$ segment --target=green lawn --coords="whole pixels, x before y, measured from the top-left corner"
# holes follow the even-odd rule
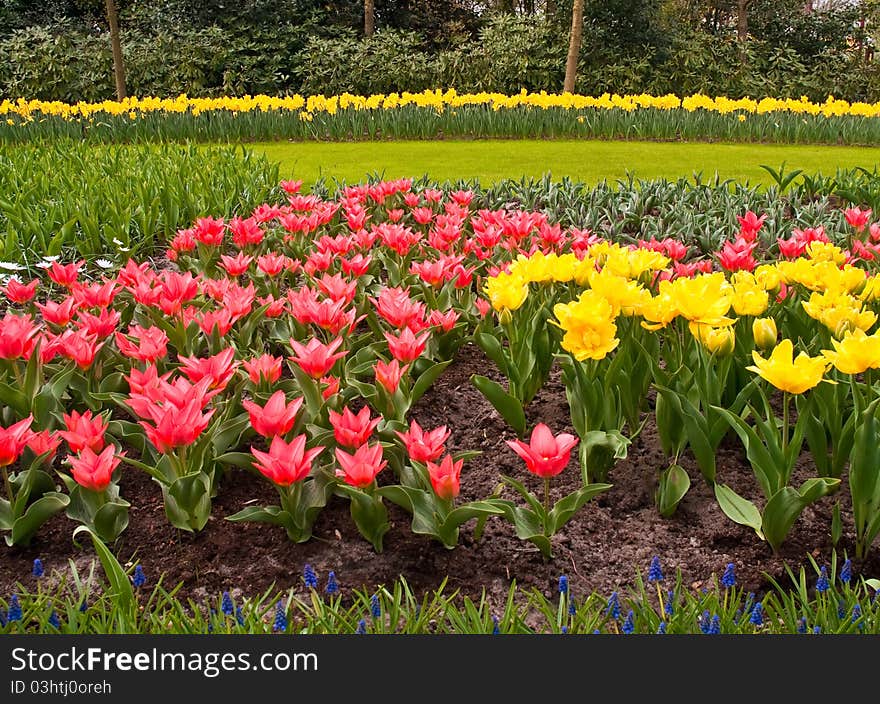
[[[715,175],[753,184],[772,184],[772,178],[759,166],[763,163],[777,170],[785,161],[786,170],[802,169],[807,173],[833,175],[836,169],[860,166],[872,169],[880,162],[880,148],[795,145],[729,144],[606,141],[482,140],[478,141],[411,141],[325,143],[259,143],[251,146],[279,163],[282,177],[302,179],[307,185],[322,177],[355,183],[377,173],[388,179],[428,175],[436,180],[479,179],[483,186],[502,178],[539,177],[549,172],[555,180],[565,176],[589,183],[620,178],[630,171],[640,178],[676,178],[701,172],[705,180]]]

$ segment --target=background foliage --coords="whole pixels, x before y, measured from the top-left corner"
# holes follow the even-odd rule
[[[282,3],[258,0],[229,3],[222,0],[118,0],[129,94],[136,95],[219,95],[415,91],[437,86],[466,91],[560,90],[562,83],[570,20],[570,0],[416,2],[412,0],[376,0],[376,33],[364,38],[361,0],[292,0]],[[806,12],[804,0],[754,0],[748,5],[748,38],[741,42],[737,29],[737,3],[733,0],[587,0],[577,90],[581,93],[696,93],[825,99],[829,94],[849,100],[880,100],[880,62],[874,56],[871,34],[879,11],[875,1],[831,2],[831,9]],[[103,2],[92,0],[0,0],[0,97],[96,101],[114,96],[111,58]]]

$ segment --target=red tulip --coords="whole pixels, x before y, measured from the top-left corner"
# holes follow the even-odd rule
[[[274,252],[270,252],[257,258],[257,264],[259,271],[270,277],[276,276],[287,268],[291,261],[286,255]]]
[[[118,292],[117,282],[114,280],[105,280],[103,282],[87,285],[79,283],[72,284],[71,289],[73,297],[82,307],[89,308],[107,308],[112,302]]]
[[[181,366],[181,370],[191,382],[197,383],[204,378],[211,378],[211,383],[209,388],[222,389],[227,385],[239,363],[234,361],[235,349],[231,347],[227,347],[217,354],[207,358],[178,356]]]
[[[303,403],[303,398],[299,397],[287,404],[284,392],[278,389],[270,398],[264,407],[252,401],[248,400],[242,401],[242,405],[248,412],[251,425],[257,433],[266,437],[272,437],[278,435],[284,435],[291,430],[296,420],[296,416]]]
[[[65,287],[71,287],[77,281],[79,270],[85,262],[83,260],[65,265],[60,265],[57,261],[53,261],[48,271],[49,278],[55,283]]]
[[[26,443],[26,445],[36,457],[48,453],[48,460],[54,458],[57,449],[61,442],[61,437],[56,433],[46,430],[32,433]]]
[[[318,338],[313,338],[305,345],[291,338],[290,343],[295,353],[291,358],[308,375],[314,379],[319,379],[329,373],[337,360],[347,355],[346,349],[338,353],[334,352],[342,345],[342,337],[338,337],[326,346]]]
[[[351,303],[355,297],[357,289],[357,280],[347,280],[338,273],[332,276],[325,274],[316,281],[318,287],[326,296],[335,301],[343,300],[347,304]]]
[[[376,298],[369,298],[375,307],[379,315],[393,327],[399,329],[408,327],[410,322],[415,319],[424,319],[425,307],[424,303],[413,301],[405,289],[398,287],[383,287]]]
[[[744,216],[736,216],[740,226],[740,236],[750,242],[755,240],[758,232],[761,228],[767,216],[765,213],[759,217],[753,212],[749,210]]]
[[[196,220],[194,231],[194,237],[200,242],[209,246],[218,246],[222,244],[225,230],[224,219],[216,219],[209,217],[203,217]]]
[[[320,384],[324,387],[322,390],[322,396],[325,401],[337,393],[338,393],[340,386],[340,378],[329,375],[320,378]]]
[[[83,448],[87,447],[96,452],[101,451],[105,445],[105,440],[104,436],[107,428],[107,422],[101,415],[93,416],[90,410],[85,411],[81,416],[75,409],[69,415],[65,413],[61,416],[67,430],[58,432],[59,436],[65,440],[73,453],[79,453]]]
[[[20,358],[29,359],[33,351],[35,344],[34,338],[39,332],[39,328],[35,326],[29,314],[19,316],[8,312],[0,321],[0,359],[16,359]]]
[[[79,305],[72,296],[68,296],[60,304],[50,300],[44,304],[34,303],[40,311],[44,320],[59,326],[66,326],[72,318],[75,311]]]
[[[91,366],[97,353],[106,342],[97,342],[97,335],[81,330],[76,331],[66,330],[56,338],[57,350],[61,355],[74,361],[80,369],[86,369]]]
[[[5,288],[5,293],[7,297],[11,302],[21,304],[29,301],[34,297],[36,289],[39,283],[39,279],[34,279],[26,285],[14,277],[9,279]]]
[[[167,453],[175,448],[192,444],[205,429],[216,409],[212,409],[205,413],[201,412],[202,406],[200,398],[193,398],[180,408],[173,403],[148,406],[147,409],[155,425],[152,425],[145,421],[139,421],[151,443],[162,453]]]
[[[424,462],[435,460],[444,453],[444,444],[451,434],[444,425],[425,433],[416,420],[412,420],[409,431],[405,433],[398,431],[396,433],[404,443],[410,458],[415,461]]]
[[[430,336],[430,331],[427,331],[417,336],[408,328],[404,328],[398,337],[388,332],[384,333],[386,339],[388,343],[390,352],[393,357],[401,362],[405,363],[414,361],[424,352],[427,341]]]
[[[357,448],[353,455],[339,448],[335,449],[335,456],[341,468],[336,470],[336,476],[344,479],[347,484],[360,488],[364,488],[372,484],[379,472],[386,466],[387,462],[382,459],[382,445],[377,443],[372,446],[365,444]]]
[[[260,384],[262,380],[271,385],[281,377],[283,358],[277,358],[268,354],[264,354],[250,361],[244,361],[242,365],[248,373],[250,380],[255,384]]]
[[[29,415],[28,417],[6,428],[0,427],[0,467],[4,467],[10,465],[18,459],[31,436],[30,426],[33,420],[33,416]]]
[[[356,415],[346,406],[341,414],[333,410],[329,410],[329,419],[334,431],[334,436],[338,444],[348,448],[356,448],[366,443],[373,431],[381,421],[381,416],[371,420],[370,408],[366,405]]]
[[[116,448],[112,445],[108,445],[100,454],[96,454],[91,448],[86,447],[77,455],[69,455],[67,459],[71,466],[73,478],[78,484],[87,489],[98,492],[103,492],[110,483],[113,472],[120,463],[120,458],[124,456],[125,452],[115,454]]]
[[[251,446],[251,452],[257,460],[253,466],[275,484],[281,486],[287,486],[304,479],[310,474],[313,460],[323,451],[324,447],[319,446],[306,450],[306,435],[302,434],[292,439],[289,443],[284,441],[282,437],[278,435],[273,437],[268,454]]]
[[[454,462],[451,455],[446,455],[439,465],[429,461],[427,464],[427,468],[432,486],[438,497],[447,501],[453,499],[459,495],[460,489],[460,474],[463,464],[463,459]]]
[[[858,232],[862,231],[868,223],[872,213],[872,209],[867,209],[863,210],[858,207],[852,207],[844,210],[844,215],[846,222]]]
[[[262,218],[253,217],[245,219],[237,216],[231,219],[229,223],[229,227],[233,235],[233,242],[237,248],[242,248],[250,244],[260,244],[264,238],[264,234],[262,230],[259,226],[259,222]],[[265,219],[271,219],[272,215]]]
[[[121,312],[107,308],[102,308],[97,316],[83,309],[79,309],[75,322],[77,327],[88,335],[93,335],[101,339],[106,338],[114,333],[121,318]]]
[[[229,276],[239,276],[247,271],[254,257],[245,254],[240,252],[234,257],[227,255],[221,255],[221,259],[220,266],[226,271]]]
[[[757,245],[757,242],[749,242],[743,238],[739,238],[734,242],[725,242],[721,252],[718,255],[718,259],[721,266],[728,271],[737,271],[742,270],[751,271],[756,268],[757,263],[753,256],[753,251]]]
[[[547,425],[539,423],[533,430],[528,444],[520,440],[507,441],[508,445],[525,461],[529,471],[541,477],[547,478],[559,474],[568,464],[571,451],[578,443],[578,438],[565,432],[555,436]]]
[[[391,394],[395,393],[398,388],[400,380],[409,367],[408,363],[402,367],[397,359],[393,359],[390,363],[386,363],[378,359],[374,366],[374,370],[377,382],[379,383]]]

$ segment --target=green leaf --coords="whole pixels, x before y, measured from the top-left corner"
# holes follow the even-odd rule
[[[686,471],[679,464],[673,464],[663,471],[660,476],[657,500],[660,515],[667,518],[674,513],[678,505],[690,487],[690,479]]]
[[[253,455],[249,453],[239,452],[227,452],[215,458],[215,462],[222,464],[231,465],[247,469],[252,468],[255,459]]]
[[[510,368],[501,343],[496,336],[489,333],[482,332],[474,334],[474,341],[483,351],[489,359],[495,363],[501,373],[506,377],[510,377]]]
[[[421,374],[414,383],[410,395],[410,403],[413,404],[425,393],[448,366],[452,360],[447,360],[433,365]]]
[[[383,537],[390,527],[387,515],[387,510],[381,500],[381,493],[374,496],[364,491],[348,485],[340,485],[336,488],[351,499],[350,508],[351,515],[360,534],[372,544],[377,553],[382,552]]]
[[[552,557],[551,543],[543,533],[543,524],[540,517],[532,511],[515,505],[512,501],[494,498],[487,501],[501,509],[505,518],[511,523],[518,538],[532,542],[548,560]]]
[[[608,432],[600,430],[593,430],[586,433],[582,436],[579,448],[579,456],[584,484],[588,484],[605,481],[611,468],[615,465],[617,460],[626,459],[628,452],[628,447],[631,441],[616,430]]]
[[[551,535],[558,531],[584,504],[597,495],[610,489],[612,484],[596,483],[587,485],[569,494],[554,504],[549,513],[547,521],[548,531]]]
[[[752,528],[763,541],[764,537],[762,531],[762,520],[760,512],[754,503],[740,496],[726,485],[717,483],[714,487],[715,495],[721,509],[730,519],[739,524]]]
[[[779,471],[783,461],[780,448],[774,448],[778,451],[771,454],[764,442],[754,429],[745,422],[742,417],[735,415],[720,407],[712,407],[725,418],[740,438],[746,450],[747,457],[764,494],[768,498],[775,492]]]
[[[201,530],[207,522],[211,511],[211,481],[209,476],[202,472],[182,476],[169,485],[162,484],[163,495],[167,517],[174,527],[191,532],[196,532]]]
[[[100,538],[106,542],[112,542],[116,540],[127,527],[129,520],[129,502],[120,501],[118,502],[109,502],[102,505],[94,515],[93,523],[95,531]]]
[[[667,387],[655,385],[656,389],[679,414],[684,427],[686,438],[696,461],[704,478],[710,486],[714,484],[716,476],[716,446],[710,438],[710,432],[707,418],[698,410],[684,394],[680,394]]]
[[[526,419],[522,405],[518,400],[508,393],[497,383],[484,376],[475,374],[471,376],[471,383],[485,396],[504,419],[519,436],[524,436],[526,429]]]
[[[73,533],[74,539],[79,532],[87,532],[92,540],[95,551],[99,558],[111,588],[111,597],[120,614],[134,613],[136,606],[134,592],[130,579],[118,561],[110,550],[95,532],[87,526],[78,526]]]
[[[14,520],[10,534],[5,536],[7,544],[22,546],[28,545],[40,526],[57,513],[63,510],[68,504],[70,500],[67,495],[55,492],[45,494],[34,502],[30,504],[24,514]]]
[[[812,478],[803,483],[799,489],[788,486],[784,487],[770,498],[764,508],[762,524],[762,531],[775,553],[785,539],[793,524],[807,506],[838,488],[841,480],[826,478]]]

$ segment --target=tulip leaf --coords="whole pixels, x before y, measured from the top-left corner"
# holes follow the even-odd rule
[[[827,478],[813,478],[804,482],[799,489],[788,486],[782,488],[770,498],[764,508],[762,524],[762,531],[775,553],[785,539],[795,521],[806,507],[820,498],[839,488],[840,480]]]
[[[501,343],[496,336],[484,332],[474,334],[474,340],[483,351],[489,359],[495,363],[501,373],[506,377],[510,377],[510,368]]]
[[[494,498],[487,501],[501,509],[505,518],[511,523],[518,538],[532,542],[548,560],[552,557],[552,550],[550,540],[543,534],[543,523],[540,517],[533,511],[517,506],[512,501]]]
[[[557,532],[564,524],[568,522],[577,511],[592,498],[601,493],[610,489],[613,485],[602,483],[595,483],[586,485],[562,498],[554,504],[547,518],[547,532],[551,535]]]
[[[92,529],[86,526],[78,526],[73,533],[74,539],[81,532],[86,532],[91,537],[95,552],[98,556],[112,591],[108,596],[112,598],[114,605],[118,606],[117,611],[123,619],[123,614],[134,613],[136,609],[134,593],[131,581],[123,568],[112,552]]]
[[[30,504],[24,514],[16,518],[12,525],[11,532],[5,536],[8,545],[27,546],[41,525],[54,515],[64,509],[68,504],[70,500],[67,495],[55,492],[49,492]]]
[[[114,542],[126,528],[129,521],[129,503],[124,501],[115,501],[106,503],[99,508],[95,514],[92,522],[96,533],[100,538],[106,542]]]
[[[737,523],[752,528],[763,540],[761,513],[754,503],[740,496],[725,484],[716,483],[714,487],[716,498],[722,511],[732,520]]]
[[[777,467],[781,462],[781,458],[774,459],[762,440],[757,433],[742,417],[733,414],[723,408],[715,406],[715,410],[724,417],[740,438],[746,450],[747,457],[765,497],[769,498],[774,492],[775,482],[778,472]],[[751,525],[749,522],[743,525]]]
[[[704,478],[710,486],[715,483],[716,471],[716,447],[711,440],[708,420],[691,402],[685,395],[678,393],[667,387],[655,385],[659,394],[675,407],[680,416],[688,443]]]
[[[690,487],[690,479],[686,471],[679,464],[673,464],[666,469],[660,475],[657,499],[658,507],[661,516],[667,518],[673,515],[678,505]]]
[[[175,527],[191,532],[200,531],[206,524],[210,516],[211,508],[211,478],[203,472],[192,473],[175,479],[170,485],[162,484],[163,497],[165,501],[165,508],[168,519]]]
[[[508,476],[501,475],[502,481],[516,490],[529,504],[541,521],[544,521],[544,507],[540,500],[520,482]]]
[[[350,499],[350,514],[360,534],[372,544],[377,553],[381,553],[383,548],[383,537],[390,527],[386,508],[382,502],[382,495],[378,493],[374,495],[358,488],[344,484],[341,484],[335,489]]]
[[[253,454],[242,452],[227,452],[215,458],[215,462],[222,464],[231,465],[247,469],[253,468],[254,458]]]
[[[473,374],[470,381],[487,399],[519,436],[524,435],[526,430],[526,420],[522,404],[513,396],[505,391],[501,385],[481,375]]]
[[[453,360],[446,360],[448,361],[439,362],[433,365],[420,374],[413,384],[410,394],[409,403],[413,404],[426,392]]]

